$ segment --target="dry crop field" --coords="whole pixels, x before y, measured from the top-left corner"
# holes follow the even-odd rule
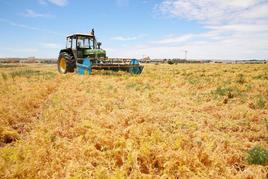
[[[268,167],[267,162],[268,134],[268,65],[187,64],[169,65],[146,65],[143,73],[139,77],[122,72],[117,73],[100,71],[95,73],[91,76],[80,76],[76,74],[61,75],[57,73],[55,65],[0,65],[0,178],[141,178],[268,178]],[[263,163],[255,166],[254,162]]]

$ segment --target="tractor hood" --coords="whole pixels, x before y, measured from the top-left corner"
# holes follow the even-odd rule
[[[87,49],[84,51],[84,55],[86,55],[92,57],[99,57],[97,58],[101,57],[104,57],[105,59],[106,55],[106,51],[101,49]]]

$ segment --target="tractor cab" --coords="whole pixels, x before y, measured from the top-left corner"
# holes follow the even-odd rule
[[[101,43],[97,41],[94,35],[94,30],[92,30],[92,32],[88,34],[80,34],[78,33],[67,36],[66,41],[66,49],[69,49],[69,51],[71,50],[74,57],[75,58],[79,61],[80,63],[83,58],[88,57],[94,61],[97,59],[102,58],[106,58],[106,54],[105,50],[102,50],[101,47]]]

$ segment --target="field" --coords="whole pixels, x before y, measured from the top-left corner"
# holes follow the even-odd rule
[[[143,74],[136,76],[122,72],[116,73],[105,71],[96,72],[91,76],[80,76],[76,74],[58,75],[55,65],[44,65],[32,64],[23,66],[17,65],[0,65],[0,178],[127,178],[144,178],[264,178],[268,178],[268,164],[254,165],[249,162],[249,151],[257,146],[268,150],[268,65],[195,64],[161,65],[146,65]]]

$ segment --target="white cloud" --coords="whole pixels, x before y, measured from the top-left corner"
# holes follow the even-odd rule
[[[37,52],[38,50],[39,49],[31,48],[20,48],[18,49],[10,49],[10,51],[15,52],[29,53]]]
[[[45,4],[47,3],[46,0],[38,0],[39,3],[44,5]]]
[[[12,53],[10,52],[19,53],[33,53],[38,51],[38,49],[34,48],[1,48],[1,50],[3,50]]]
[[[165,45],[161,46],[152,44],[148,44],[143,46],[130,46],[123,48],[113,49],[113,51],[107,51],[108,56],[115,57],[119,57],[140,58],[145,55],[145,56],[149,56],[152,58],[184,58],[184,51],[187,50],[188,52],[188,58],[197,59],[230,59],[234,60],[245,59],[267,59],[268,43],[267,39],[262,39],[262,37],[254,37],[247,39],[240,36],[235,36],[231,38],[218,41],[194,41],[180,45]],[[259,39],[256,41],[254,40]]]
[[[140,39],[146,36],[147,35],[142,34],[141,35],[133,36],[116,36],[111,38],[111,40],[124,41],[131,41],[135,40]]]
[[[26,9],[24,13],[22,13],[23,16],[28,17],[36,18],[40,17],[45,18],[54,17],[52,15],[48,14],[44,14],[36,12],[35,11],[30,9]]]
[[[114,0],[116,1],[116,5],[121,7],[126,6],[128,5],[129,1],[130,0]]]
[[[175,18],[189,20],[197,22],[202,30],[202,33],[193,33],[190,28],[187,34],[179,34],[171,36],[164,36],[160,38],[141,46],[120,48],[112,50],[112,56],[140,57],[147,54],[153,58],[184,58],[184,50],[188,50],[190,58],[207,59],[248,59],[257,58],[261,59],[268,58],[268,0],[204,0],[200,1],[192,0],[163,0],[160,4],[156,5],[155,10],[161,14],[159,15],[167,16],[171,18]]]
[[[40,43],[41,46],[45,48],[52,49],[60,49],[61,45],[53,43]]]
[[[138,38],[134,36],[132,37],[126,37],[120,36],[116,36],[111,38],[113,40],[124,41],[128,41],[135,40]]]
[[[122,48],[114,48],[111,52],[107,51],[109,56],[116,57],[127,57],[134,58],[132,57],[140,58],[145,55],[154,58],[184,58],[184,51],[187,50],[189,58],[200,59],[230,59],[234,60],[245,59],[268,59],[268,24],[259,22],[251,25],[247,24],[214,25],[206,26],[207,32],[187,34],[176,36],[167,36],[154,41],[148,42],[142,45],[121,47]]]
[[[186,35],[178,36],[173,36],[169,37],[159,40],[153,42],[153,43],[160,44],[167,44],[176,43],[180,43],[185,42],[191,39],[193,36],[192,34],[184,34]]]
[[[259,5],[258,5],[245,11],[240,14],[240,18],[256,19],[257,18],[267,18],[268,16],[268,3],[263,4]]]
[[[223,23],[228,23],[228,21],[234,22],[249,21],[253,18],[263,18],[268,17],[268,4],[267,0],[205,0],[201,1],[191,0],[164,0],[161,4],[156,5],[156,9],[160,11],[163,14],[169,15],[174,17],[178,17],[191,20],[197,20],[201,22],[206,24]]]
[[[61,6],[66,6],[68,4],[68,0],[39,0],[37,1],[41,4],[47,4],[49,2],[55,5],[59,6],[63,7]]]
[[[206,26],[206,28],[211,29],[216,31],[214,32],[223,32],[240,33],[248,32],[251,33],[255,33],[260,32],[258,33],[267,32],[268,30],[268,23],[260,24],[256,24],[256,23],[254,24],[234,24],[222,25],[210,26]]]
[[[7,20],[9,19],[4,19],[0,18],[0,22],[2,22],[14,27],[17,27],[29,30],[36,31],[44,32],[50,34],[58,35],[62,36],[63,35],[56,32],[45,29],[40,28],[36,27],[23,24],[17,23],[13,21]]]
[[[56,5],[60,6],[64,6],[68,4],[68,1],[66,0],[47,0],[50,2]]]

